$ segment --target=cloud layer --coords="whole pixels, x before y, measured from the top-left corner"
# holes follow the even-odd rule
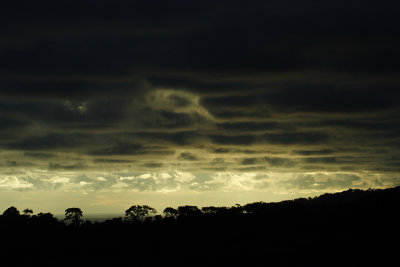
[[[228,4],[223,1],[178,1],[96,1],[23,4],[5,3],[0,15],[4,29],[0,43],[0,190],[75,190],[83,192],[134,190],[150,192],[174,192],[188,189],[194,192],[215,191],[329,191],[357,187],[387,187],[399,184],[400,156],[399,54],[398,3],[394,1],[307,1],[300,3],[293,1],[232,1]]]

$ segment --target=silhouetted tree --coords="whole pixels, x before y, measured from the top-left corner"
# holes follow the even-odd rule
[[[218,207],[210,206],[208,207],[203,207],[201,210],[203,214],[219,214],[224,215],[222,214],[227,214],[229,210],[227,207]]]
[[[168,208],[165,208],[163,212],[164,216],[169,218],[173,218],[177,217],[179,213],[178,210],[171,207],[166,207]]]
[[[155,215],[153,221],[157,222],[161,222],[162,220],[162,216],[160,215]]]
[[[261,202],[257,202],[246,204],[247,205],[243,206],[243,210],[247,213],[252,214],[259,214],[264,212],[268,205],[267,203],[260,201]]]
[[[12,206],[10,207],[3,212],[3,216],[8,217],[16,217],[20,215],[20,213],[16,207]]]
[[[65,217],[64,221],[68,223],[69,224],[76,226],[79,226],[82,221],[81,218],[83,214],[83,213],[80,208],[69,208],[65,210]]]
[[[243,213],[244,207],[239,204],[235,204],[235,206],[232,206],[229,210],[230,213],[233,214],[239,214]]]
[[[144,219],[146,217],[152,214],[156,214],[157,212],[155,209],[149,206],[145,205],[134,205],[125,211],[125,215],[127,220],[132,222],[135,221],[140,221]]]
[[[28,208],[27,208],[23,210],[24,215],[28,217],[32,214],[33,214],[33,210]]]
[[[180,206],[178,207],[179,217],[189,217],[198,216],[202,214],[201,210],[196,206],[191,206],[188,205],[184,206]]]
[[[43,225],[47,225],[51,224],[58,223],[57,217],[56,219],[53,214],[48,212],[46,213],[39,212],[38,214],[31,217],[32,221],[43,226]]]

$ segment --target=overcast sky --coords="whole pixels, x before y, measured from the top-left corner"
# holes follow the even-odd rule
[[[61,213],[68,207],[79,206],[85,213],[104,212],[122,212],[134,204],[147,204],[161,211],[164,207],[188,204],[202,206],[243,204],[256,201],[275,201],[344,190],[351,188],[384,188],[399,185],[400,155],[400,54],[399,1],[325,1],[169,1],[25,1],[10,1],[1,5],[0,14],[0,211],[14,204],[20,209],[33,208],[35,212],[46,211]]]

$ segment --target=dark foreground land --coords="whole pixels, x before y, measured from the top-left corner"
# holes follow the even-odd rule
[[[252,203],[244,206],[224,207],[208,207],[201,209],[191,206],[185,206],[165,211],[165,216],[144,217],[132,212],[127,218],[117,218],[100,223],[83,222],[71,220],[67,223],[55,219],[52,214],[20,215],[13,210],[9,210],[0,217],[1,242],[0,249],[0,266],[400,266],[400,228],[399,219],[400,187],[382,190],[351,190],[334,194],[327,194],[311,199],[299,199],[274,203]]]

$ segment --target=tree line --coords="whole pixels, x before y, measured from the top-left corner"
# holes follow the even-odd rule
[[[396,245],[400,239],[398,214],[400,209],[400,187],[385,189],[372,189],[366,190],[350,189],[342,192],[310,198],[301,198],[273,203],[257,202],[226,207],[211,206],[201,207],[187,205],[176,207],[167,207],[159,215],[154,208],[147,205],[132,205],[125,210],[125,216],[113,218],[100,222],[84,221],[83,212],[79,207],[67,208],[63,219],[58,219],[51,213],[35,213],[30,208],[20,211],[15,207],[7,208],[0,217],[0,266],[7,266],[121,266],[256,266],[392,266],[391,261],[397,259],[398,249]]]
[[[239,204],[229,207],[224,207],[208,206],[200,208],[196,206],[188,205],[180,206],[176,208],[168,207],[164,209],[162,215],[157,214],[157,210],[147,205],[133,205],[125,210],[125,218],[119,217],[106,220],[105,223],[119,222],[124,223],[143,223],[180,220],[189,219],[212,218],[231,218],[240,216],[244,217],[273,215],[274,217],[279,216],[299,215],[308,213],[308,217],[315,213],[321,215],[324,211],[335,212],[345,212],[343,213],[377,210],[388,207],[396,203],[393,198],[399,201],[400,187],[386,189],[370,189],[366,190],[352,189],[338,193],[328,193],[312,198],[300,198],[278,202],[266,203],[261,201],[247,204],[243,206]],[[6,222],[7,220],[25,222],[30,221],[40,223],[62,223],[69,226],[89,225],[94,223],[88,220],[82,220],[83,212],[80,208],[74,207],[65,210],[65,218],[61,220],[57,219],[53,214],[49,212],[33,215],[33,210],[29,208],[24,209],[21,214],[17,207],[11,206],[0,215],[0,222]]]

